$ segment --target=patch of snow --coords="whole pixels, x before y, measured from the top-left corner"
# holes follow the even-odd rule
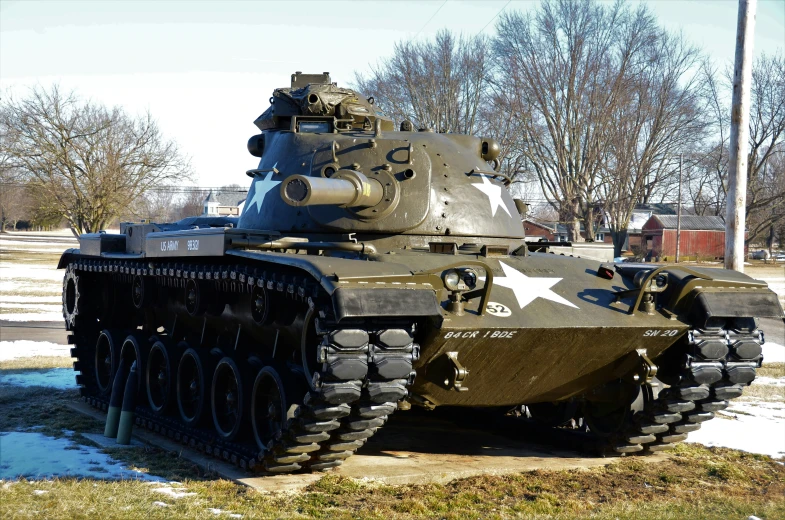
[[[154,500],[153,505],[160,507],[169,507],[169,505],[163,502],[159,501],[155,501]]]
[[[53,312],[39,312],[37,313],[0,313],[0,319],[3,320],[18,322],[45,322],[62,321],[63,319],[62,312],[55,313]]]
[[[45,237],[38,239],[29,239],[20,240],[15,237],[8,238],[4,237],[0,237],[0,246],[4,247],[9,246],[24,245],[22,246],[37,245],[48,245],[53,247],[55,246],[64,245],[70,247],[78,246],[78,241],[75,239],[71,240],[65,239],[45,238]]]
[[[19,309],[43,311],[51,313],[54,312],[60,312],[62,315],[62,302],[58,305],[39,303],[14,303],[0,302],[0,309]]]
[[[772,342],[766,341],[764,345],[762,345],[763,355],[763,365],[771,363],[781,363],[785,362],[785,346]]]
[[[47,265],[27,264],[23,265],[0,262],[0,278],[7,280],[12,279],[58,281],[62,283],[64,272],[57,269],[55,265]]]
[[[160,487],[152,490],[152,491],[168,495],[173,498],[179,498],[196,495],[198,493],[192,492],[188,492],[183,488],[177,489],[170,487]]]
[[[785,456],[785,403],[760,402],[734,402],[729,409],[721,414],[734,418],[731,420],[719,418],[703,423],[700,430],[690,433],[686,442],[700,443],[709,446],[718,446],[771,456],[776,458]]]
[[[13,303],[30,304],[36,303],[43,304],[45,303],[50,304],[58,304],[58,307],[62,305],[62,295],[32,296],[4,296],[0,295],[0,305]]]
[[[58,477],[87,477],[97,479],[117,479],[162,480],[161,478],[127,468],[96,448],[84,446],[79,450],[69,449],[73,444],[68,438],[55,438],[36,432],[1,432],[0,437],[0,479],[16,479],[22,477],[30,479],[40,479]]]
[[[49,342],[21,340],[15,341],[0,341],[0,361],[5,361],[19,358],[39,356],[70,357],[70,346],[66,345],[61,345]]]
[[[0,370],[0,386],[8,386],[31,387],[38,386],[54,388],[61,390],[76,389],[75,374],[74,369],[64,368],[57,368],[46,370],[32,370],[11,374],[5,374]]]
[[[762,376],[756,376],[752,383],[754,385],[765,385],[781,387],[785,387],[785,377],[776,378],[772,377]]]
[[[44,490],[35,490],[32,492],[36,495],[42,495],[47,493],[50,491]]]
[[[214,515],[219,516],[217,515],[226,514],[231,518],[242,518],[241,514],[230,513],[217,508],[208,508],[208,511]]]
[[[61,297],[62,293],[62,283],[46,282],[30,283],[26,283],[22,280],[15,280],[13,281],[0,281],[0,294],[19,293],[32,293],[40,295],[43,294],[53,297]]]
[[[52,248],[36,248],[17,246],[11,246],[9,247],[1,243],[3,251],[11,252],[34,253],[41,253],[45,254],[58,255],[64,252],[64,251],[73,247],[72,245],[64,245],[56,249]]]

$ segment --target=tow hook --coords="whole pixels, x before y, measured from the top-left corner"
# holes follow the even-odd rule
[[[426,377],[431,381],[448,390],[454,390],[460,392],[464,392],[470,390],[462,385],[469,372],[458,360],[458,352],[445,352],[426,367]]]
[[[637,357],[637,365],[633,370],[629,372],[628,377],[634,383],[642,385],[645,384],[650,384],[656,375],[659,368],[649,359],[646,349],[636,349]]]

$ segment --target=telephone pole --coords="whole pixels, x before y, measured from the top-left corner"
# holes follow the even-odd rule
[[[683,153],[680,153],[679,160],[679,177],[678,190],[677,213],[676,245],[675,262],[679,264],[680,258],[680,249],[681,227],[682,199],[682,173]]]
[[[752,56],[757,0],[739,0],[731,117],[729,168],[729,187],[727,195],[725,249],[724,268],[744,272],[745,215],[747,180],[748,146]]]

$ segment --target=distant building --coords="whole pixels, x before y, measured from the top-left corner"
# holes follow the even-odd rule
[[[593,242],[612,243],[612,237],[609,227],[602,225],[597,225],[595,228],[595,232],[594,237],[591,238]],[[567,226],[561,224],[556,225],[555,241],[561,242],[569,242]],[[583,223],[580,223],[580,235],[584,240],[589,241],[589,237],[587,237]]]
[[[681,215],[681,232],[680,255],[687,256],[709,257],[717,259],[724,257],[725,231],[725,224],[719,216],[707,216]],[[642,227],[643,248],[646,252],[647,257],[675,257],[677,219],[677,215],[653,215]]]
[[[527,218],[523,220],[524,231],[527,238],[533,238],[537,237],[546,241],[555,241],[556,225],[554,224],[544,222],[540,222],[531,218]]]
[[[239,216],[242,211],[247,194],[243,192],[233,191],[210,191],[203,203],[203,216]]]
[[[527,238],[539,237],[545,240],[555,242],[568,242],[568,234],[567,227],[562,224],[550,223],[538,221],[530,218],[523,219],[524,230]],[[610,234],[610,230],[604,226],[600,226],[595,229],[594,242],[612,243],[612,238]],[[580,225],[580,234],[586,241],[586,234],[582,222]]]

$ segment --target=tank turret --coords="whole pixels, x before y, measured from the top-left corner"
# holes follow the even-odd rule
[[[393,233],[419,237],[438,236],[471,237],[495,237],[522,240],[524,235],[520,212],[506,188],[510,179],[499,171],[499,146],[496,140],[468,135],[436,133],[429,129],[416,130],[410,122],[404,121],[398,131],[391,120],[380,113],[373,99],[332,83],[328,73],[308,75],[295,72],[289,88],[277,88],[270,99],[271,106],[254,122],[262,133],[249,139],[248,147],[251,154],[260,158],[258,168],[249,172],[254,178],[239,225],[245,228],[304,234],[365,233],[376,235]]]

